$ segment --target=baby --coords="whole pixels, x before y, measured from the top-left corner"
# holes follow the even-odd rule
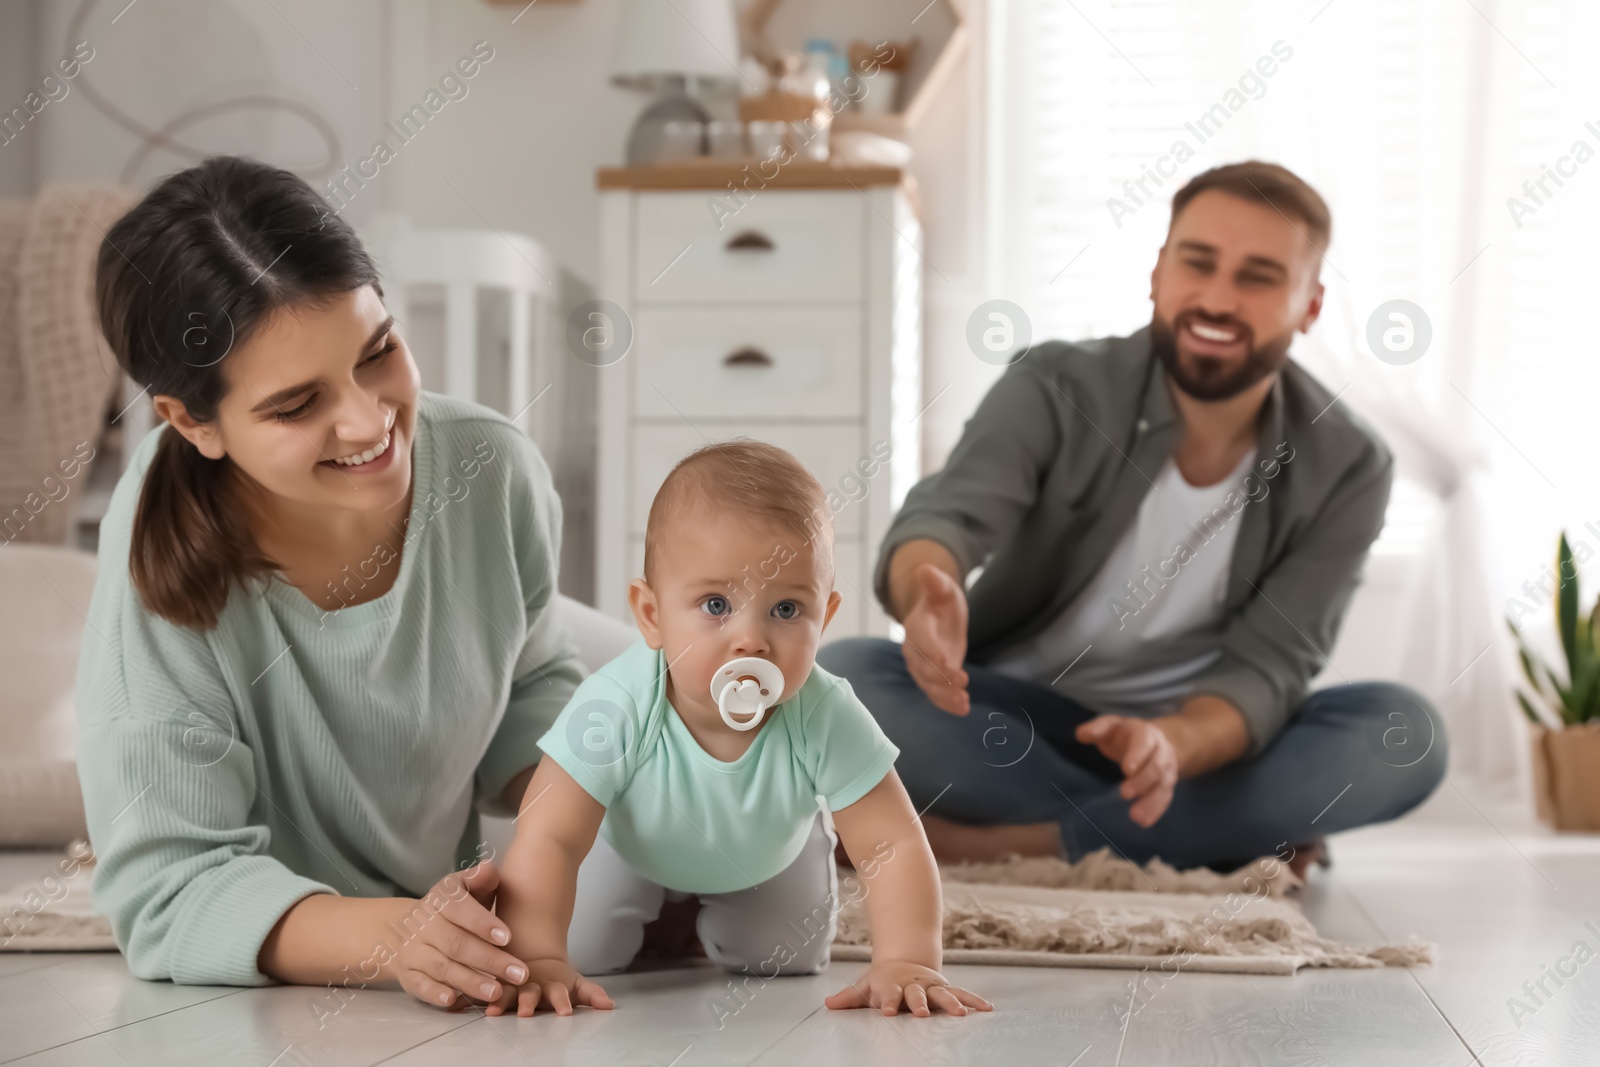
[[[823,1003],[837,1009],[871,1006],[893,1016],[903,1003],[916,1016],[992,1009],[991,1003],[943,978],[940,877],[917,814],[892,766],[898,753],[846,681],[813,665],[819,639],[842,601],[834,582],[832,514],[821,486],[789,452],[743,438],[702,448],[681,461],[663,483],[648,514],[643,578],[632,581],[628,598],[643,639],[584,680],[539,745],[544,753],[522,802],[515,837],[504,858],[496,909],[512,933],[507,950],[528,964],[528,982],[507,989],[486,1013],[531,1016],[542,1003],[568,1015],[576,1003],[609,1010],[614,1002],[582,973],[619,972],[630,963],[664,899],[700,898],[698,929],[708,957],[728,970],[762,975],[816,973],[826,966],[836,919],[835,841],[817,801],[821,797],[863,882],[873,949],[869,970]]]

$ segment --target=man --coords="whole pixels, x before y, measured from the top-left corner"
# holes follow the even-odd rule
[[[880,638],[843,639],[820,650],[817,662],[848,680],[902,753],[897,766],[941,861],[990,859],[1007,852],[1075,858],[1107,844],[1129,859],[1229,868],[1275,852],[1302,873],[1329,832],[1396,817],[1420,803],[1442,780],[1447,752],[1439,718],[1418,694],[1389,683],[1342,684],[1308,693],[1309,681],[1325,663],[1370,545],[1381,530],[1392,479],[1392,456],[1373,432],[1287,355],[1294,333],[1309,331],[1323,306],[1319,269],[1332,226],[1323,198],[1285,167],[1248,161],[1199,174],[1174,196],[1168,234],[1151,275],[1152,323],[1128,337],[1037,345],[1021,353],[981,401],[944,468],[913,487],[882,542],[873,591],[906,631],[903,646]]]

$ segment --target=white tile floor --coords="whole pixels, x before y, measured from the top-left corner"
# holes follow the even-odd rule
[[[1355,941],[1418,934],[1441,945],[1440,965],[1416,971],[1306,971],[1292,978],[1181,974],[1157,991],[1124,1028],[1116,1010],[1129,1002],[1129,972],[952,967],[952,976],[996,1001],[994,1014],[926,1020],[824,1010],[820,1002],[864,966],[836,963],[825,976],[774,980],[719,1027],[710,1005],[726,991],[726,976],[707,966],[656,970],[607,979],[617,1010],[525,1019],[442,1013],[397,992],[362,990],[319,1029],[308,988],[232,989],[176,986],[133,979],[117,955],[0,954],[0,1062],[35,1065],[296,1064],[465,1064],[482,1067],[558,1064],[895,1064],[976,1063],[1093,1065],[1204,1064],[1435,1065],[1600,1064],[1600,895],[1600,836],[1558,836],[1488,807],[1448,784],[1424,810],[1399,823],[1334,838],[1334,869],[1317,872],[1305,908],[1326,935]],[[26,878],[39,858],[0,854],[0,876],[9,883]],[[1546,992],[1527,996],[1522,983],[1542,980]],[[1520,997],[1532,1014],[1512,1014],[1511,997]],[[1555,983],[1557,965],[1577,974]]]

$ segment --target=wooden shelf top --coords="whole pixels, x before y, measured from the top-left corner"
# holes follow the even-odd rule
[[[597,170],[597,189],[609,190],[724,189],[730,181],[739,186],[748,181],[753,188],[767,186],[793,189],[877,186],[910,184],[911,178],[906,168],[874,165],[845,165],[796,159],[780,165],[774,161],[763,164],[752,156],[746,159],[710,158],[634,167],[608,167]]]

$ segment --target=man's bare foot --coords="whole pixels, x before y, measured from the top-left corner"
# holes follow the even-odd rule
[[[1309,842],[1293,846],[1293,854],[1286,864],[1293,873],[1303,881],[1306,880],[1309,869],[1313,862],[1324,868],[1331,867],[1331,859],[1324,835],[1318,835]]]

